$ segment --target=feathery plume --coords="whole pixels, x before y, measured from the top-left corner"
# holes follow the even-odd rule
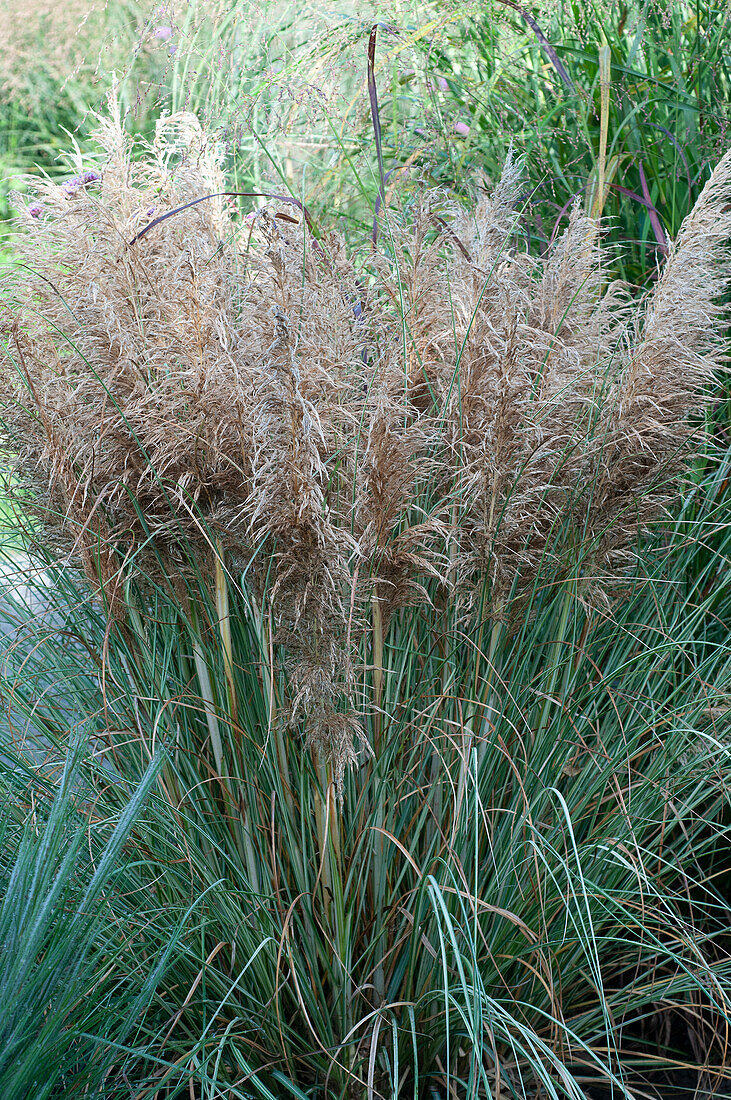
[[[515,229],[521,165],[510,155],[498,185],[482,195],[473,211],[454,210],[440,193],[426,193],[383,216],[382,251],[353,249],[334,232],[314,241],[305,217],[276,201],[240,222],[231,220],[216,145],[189,113],[163,119],[152,144],[136,156],[114,109],[99,120],[100,159],[66,186],[42,182],[17,231],[27,276],[3,322],[6,344],[0,379],[6,449],[34,486],[36,506],[66,552],[104,595],[110,614],[124,618],[124,580],[133,575],[167,583],[219,555],[246,575],[269,610],[290,684],[289,718],[330,761],[337,784],[363,738],[355,687],[369,607],[381,639],[397,608],[455,588],[462,619],[486,616],[514,622],[539,576],[580,569],[586,598],[596,598],[609,571],[627,558],[638,531],[666,501],[668,476],[682,467],[691,414],[725,360],[720,297],[728,284],[731,228],[731,154],[722,160],[684,226],[649,302],[636,306],[623,287],[607,281],[598,227],[576,205],[566,230],[541,261],[528,256]],[[136,239],[145,223],[207,194],[212,198],[181,210]]]

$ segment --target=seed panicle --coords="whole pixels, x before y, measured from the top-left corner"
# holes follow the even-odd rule
[[[364,741],[357,695],[359,639],[375,599],[384,629],[404,604],[430,600],[438,586],[452,594],[465,621],[480,615],[515,622],[542,572],[576,576],[586,602],[608,597],[607,576],[627,562],[638,535],[670,499],[668,485],[688,458],[689,415],[702,404],[726,358],[720,298],[728,284],[731,228],[731,154],[722,159],[678,237],[652,295],[640,304],[610,278],[599,227],[575,205],[566,230],[540,261],[528,255],[515,228],[521,164],[510,155],[500,181],[470,211],[454,208],[443,194],[427,191],[382,213],[381,251],[353,246],[333,232],[315,242],[304,218],[274,202],[241,221],[219,196],[184,210],[128,245],[148,219],[225,188],[216,144],[188,113],[164,119],[142,156],[135,153],[114,106],[99,122],[100,156],[75,187],[40,183],[16,236],[26,274],[8,292],[1,388],[5,445],[56,542],[102,592],[110,615],[124,618],[124,582],[132,573],[166,582],[219,553],[242,569],[271,614],[289,678],[289,719],[330,760],[336,784]]]

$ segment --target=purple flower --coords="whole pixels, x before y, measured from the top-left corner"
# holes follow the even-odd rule
[[[155,212],[155,206],[153,205],[146,211],[146,215],[144,215],[148,218],[152,218]]]
[[[454,131],[464,137],[468,136],[470,132],[470,128],[465,122],[459,121],[454,124]]]
[[[172,37],[173,31],[172,27],[167,25],[161,25],[156,28],[154,32],[153,37],[162,41],[166,41]]]
[[[74,177],[61,185],[63,191],[69,196],[73,195],[81,188],[90,183],[99,181],[101,177],[97,171],[93,170],[88,170],[79,175]]]
[[[442,91],[449,91],[449,86],[448,82],[445,77],[441,76],[437,76],[437,82],[439,86]]]
[[[73,195],[83,184],[82,177],[78,176],[64,182],[61,186],[63,191],[68,195]]]
[[[28,214],[35,219],[41,218],[44,210],[43,205],[39,202],[36,201],[28,205],[26,209]]]

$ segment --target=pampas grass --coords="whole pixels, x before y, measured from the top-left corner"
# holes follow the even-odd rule
[[[309,190],[254,209],[226,194],[230,169],[247,172],[246,145],[263,145],[257,88],[311,103],[352,81],[337,35],[314,42],[285,86],[271,63],[307,36],[301,19],[272,47],[272,19],[261,42],[236,4],[219,25],[198,22],[205,3],[170,21],[177,100],[237,127],[212,133],[185,110],[161,121],[151,145],[129,139],[115,106],[98,120],[97,142],[17,203],[16,264],[2,283],[0,402],[15,505],[36,574],[0,598],[2,725],[0,771],[11,792],[36,775],[17,812],[33,814],[47,800],[46,768],[86,731],[92,755],[83,777],[92,836],[125,813],[125,799],[156,756],[160,773],[100,896],[51,914],[50,934],[13,959],[10,1014],[25,1024],[25,1064],[33,1073],[48,1036],[57,1036],[63,1090],[83,1091],[100,1066],[104,1096],[283,1096],[320,1100],[651,1096],[659,1067],[682,1068],[714,1096],[723,1088],[731,984],[724,882],[728,833],[728,461],[703,434],[703,405],[724,366],[730,167],[724,158],[674,245],[654,292],[639,302],[608,273],[621,269],[595,213],[612,194],[565,209],[569,227],[537,261],[523,235],[523,167],[512,153],[491,181],[459,173],[463,206],[410,171],[383,172],[405,158],[378,148],[379,176],[350,183],[308,164]],[[382,109],[381,142],[400,141],[401,94],[416,75],[399,72]],[[428,38],[433,102],[465,105],[454,78],[433,87],[434,69],[461,71]],[[48,842],[29,834],[18,867],[43,885]],[[332,232],[320,209],[334,192],[356,216],[347,236]],[[300,148],[291,114],[279,179],[292,181]],[[52,1010],[62,958],[78,964],[60,1013]],[[2,1065],[0,1092],[23,1086],[16,1065]],[[334,139],[349,161],[358,116]],[[374,223],[358,205],[381,181]],[[378,119],[374,52],[368,54],[373,123]],[[421,127],[426,104],[417,95],[404,110]],[[91,952],[73,930],[101,928]],[[462,147],[467,156],[483,123],[475,116]],[[252,167],[243,189],[269,190]],[[396,19],[398,57],[411,34]]]
[[[701,406],[724,359],[719,298],[727,285],[731,156],[721,160],[685,225],[651,297],[634,306],[620,285],[607,282],[599,227],[576,206],[565,232],[541,261],[529,257],[514,229],[521,167],[511,156],[496,187],[481,188],[474,211],[451,209],[437,191],[382,212],[381,248],[350,249],[336,234],[312,233],[297,209],[272,203],[241,221],[226,200],[216,145],[186,113],[160,121],[156,142],[137,157],[113,110],[99,123],[97,168],[67,185],[43,184],[16,240],[20,255],[13,308],[6,315],[2,382],[5,446],[55,540],[98,588],[110,617],[124,622],[130,580],[144,572],[174,591],[194,567],[245,575],[264,616],[270,616],[289,676],[288,718],[330,762],[338,786],[362,739],[357,663],[361,631],[375,613],[381,634],[399,606],[428,601],[424,582],[431,576],[454,598],[466,625],[476,617],[514,625],[530,592],[553,576],[575,576],[586,604],[609,599],[610,583],[628,562],[639,533],[667,502],[687,454],[688,415]],[[212,196],[139,235],[146,223],[207,194]]]

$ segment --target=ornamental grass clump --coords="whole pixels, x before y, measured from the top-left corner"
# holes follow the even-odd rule
[[[338,781],[364,741],[359,716],[368,702],[358,694],[358,650],[363,624],[372,616],[374,657],[393,611],[412,601],[429,603],[424,581],[432,576],[463,617],[513,623],[541,577],[577,576],[583,600],[604,599],[642,529],[669,497],[668,486],[687,458],[688,414],[699,409],[723,360],[719,298],[727,283],[731,157],[721,160],[684,228],[650,298],[638,305],[605,276],[599,227],[575,205],[566,229],[542,260],[531,259],[515,232],[521,169],[511,157],[496,188],[482,188],[473,211],[450,209],[443,194],[422,190],[382,215],[380,245],[349,250],[337,234],[316,232],[300,206],[273,200],[242,223],[231,214],[214,142],[189,114],[161,120],[154,144],[138,157],[115,115],[100,120],[101,157],[68,185],[41,184],[17,239],[23,277],[15,312],[6,315],[7,352],[2,375],[6,449],[31,485],[43,522],[101,592],[110,617],[124,620],[130,579],[145,574],[174,589],[194,567],[245,575],[263,614],[272,615],[277,645],[289,672],[289,717],[330,760]]]
[[[0,619],[11,636],[0,672],[7,727],[1,734],[53,757],[79,722],[91,733],[98,814],[119,813],[120,781],[136,782],[160,744],[165,752],[155,793],[130,842],[125,869],[161,912],[181,914],[180,940],[139,1032],[154,1057],[150,1093],[358,1100],[385,1097],[592,1097],[598,1081],[625,1098],[661,1063],[726,1072],[723,1039],[731,988],[725,904],[716,886],[727,845],[729,597],[719,579],[731,556],[726,516],[728,457],[702,475],[677,516],[667,511],[688,458],[703,439],[700,412],[724,360],[720,298],[727,284],[731,159],[716,168],[649,298],[639,303],[607,277],[601,229],[577,208],[545,258],[530,258],[518,231],[520,165],[511,157],[495,187],[475,180],[472,210],[403,178],[359,248],[323,228],[291,197],[273,198],[241,219],[229,203],[214,142],[189,114],[163,119],[151,147],[133,148],[115,115],[100,120],[100,156],[73,168],[73,186],[40,185],[17,231],[20,260],[4,287],[2,415],[15,493],[32,549],[53,579],[35,626],[19,594],[5,593]],[[113,1066],[106,1078],[110,1097],[130,1088]],[[638,545],[657,518],[662,538]]]

